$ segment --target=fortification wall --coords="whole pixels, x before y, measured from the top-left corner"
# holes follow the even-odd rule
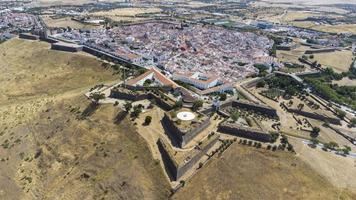
[[[177,164],[177,163],[169,152],[168,148],[164,142],[160,138],[157,142],[158,147],[160,152],[161,152],[162,157],[165,168],[171,178],[175,181],[179,180],[182,176],[194,167],[203,157],[219,140],[219,136],[218,135],[208,143],[206,146],[201,149],[200,150],[198,154],[193,155],[191,159],[183,163],[179,164]]]
[[[202,149],[201,149],[199,153],[194,156],[187,162],[179,166],[177,170],[177,179],[178,179],[183,176],[186,172],[193,168],[202,158],[214,145],[218,142],[219,136],[217,136],[208,144]]]
[[[333,48],[325,48],[327,49],[322,49],[308,50],[305,51],[305,54],[308,54],[321,53],[333,52],[339,49]]]
[[[20,35],[19,33],[19,38],[23,39],[32,40],[39,40],[39,36],[25,33],[21,33]]]
[[[271,135],[260,130],[249,128],[242,127],[237,125],[225,123],[221,123],[218,128],[218,131],[224,133],[230,134],[235,136],[242,137],[249,139],[251,139],[263,142],[271,142]]]
[[[77,52],[82,51],[82,47],[81,46],[75,47],[73,47],[61,45],[57,43],[53,43],[51,46],[51,49],[54,50],[62,51],[73,52]]]
[[[182,140],[182,146],[185,146],[187,144],[196,136],[210,125],[210,118],[208,117],[199,127],[188,132],[184,134],[183,133]]]
[[[308,112],[301,110],[297,109],[293,109],[287,108],[289,112],[292,112],[306,117],[322,121],[326,122],[326,121],[332,124],[341,125],[341,120],[337,118],[333,118],[322,115],[315,113]]]
[[[263,105],[256,104],[248,102],[238,101],[233,101],[232,104],[233,107],[237,107],[245,109],[254,110],[254,111],[262,113],[272,117],[278,117],[277,112],[276,110],[270,107]]]
[[[162,120],[162,124],[163,124],[169,137],[174,140],[174,142],[182,148],[183,147],[196,137],[196,136],[210,125],[210,118],[208,117],[205,121],[200,124],[200,126],[187,132],[183,132],[175,125],[173,121],[172,122],[170,118],[165,112],[165,114]]]
[[[178,180],[177,171],[178,171],[178,167],[176,163],[169,153],[167,149],[165,148],[167,148],[164,143],[160,138],[157,142],[158,147],[162,157],[163,163],[168,174],[173,180]]]
[[[175,123],[171,121],[169,116],[165,113],[163,118],[162,119],[162,124],[164,127],[166,131],[165,131],[170,139],[174,143],[180,146],[180,147],[184,146],[182,145],[183,141],[182,135],[183,133],[173,124]]]

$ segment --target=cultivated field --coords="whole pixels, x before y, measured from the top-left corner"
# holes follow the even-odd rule
[[[111,105],[101,106],[92,115],[80,120],[81,114],[90,102],[82,95],[96,84],[117,82],[119,75],[113,75],[113,71],[104,68],[99,60],[83,53],[68,53],[49,50],[50,45],[42,42],[14,39],[0,45],[0,112],[0,185],[1,189],[0,199],[145,199],[166,199],[169,193],[169,185],[160,166],[152,157],[145,142],[136,132],[134,127],[126,120],[120,125],[113,124],[113,120],[119,110]]]
[[[107,17],[115,21],[138,21],[146,18],[142,18],[136,17],[135,16],[140,14],[157,13],[161,12],[161,9],[157,8],[121,8],[117,9],[105,11],[101,11],[92,13],[89,14],[92,16],[98,16]]]
[[[351,51],[334,51],[336,52],[324,53],[318,53],[314,54],[314,57],[313,61],[317,61],[319,63],[324,67],[329,67],[333,68],[336,72],[345,72],[349,71],[351,65],[353,60],[353,55]]]
[[[278,50],[277,51],[277,57],[279,61],[284,62],[288,62],[299,63],[298,58],[302,56],[305,52],[307,50],[311,48],[305,46],[301,46],[297,48],[290,51]]]
[[[314,199],[352,199],[356,198],[356,194],[343,189],[338,189],[320,175],[308,165],[302,161],[292,153],[284,152],[274,152],[243,146],[238,144],[234,144],[219,158],[215,158],[192,178],[174,197],[174,199]]]
[[[43,16],[42,18],[48,27],[61,27],[65,28],[70,27],[76,29],[92,29],[99,28],[102,26],[97,26],[85,24],[73,20],[69,17],[61,18],[57,19],[53,19],[48,16]]]

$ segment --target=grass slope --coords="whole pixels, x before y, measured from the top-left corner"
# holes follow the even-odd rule
[[[113,119],[118,110],[111,105],[102,106],[91,116],[83,120],[78,120],[78,115],[90,104],[83,94],[90,88],[99,83],[118,81],[119,75],[113,75],[113,71],[104,68],[101,62],[95,58],[81,53],[68,53],[49,50],[50,45],[43,42],[14,39],[0,45],[0,176],[0,199],[141,199],[145,198],[154,199],[165,199],[169,192],[169,186],[158,163],[153,160],[143,139],[139,137],[135,130],[128,121],[118,126],[113,123]]]
[[[319,175],[306,164],[292,154],[285,152],[271,152],[264,150],[260,150],[250,147],[246,147],[235,144],[220,158],[216,158],[199,172],[193,179],[186,184],[186,186],[175,194],[174,199],[270,199],[339,199],[351,199],[356,197],[355,195],[346,191],[340,191],[336,189],[324,178]]]

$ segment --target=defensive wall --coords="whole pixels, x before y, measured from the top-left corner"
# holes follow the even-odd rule
[[[82,51],[83,47],[79,45],[73,44],[64,43],[60,42],[56,42],[58,43],[52,43],[51,45],[51,49],[54,50],[62,51],[73,52],[77,52]]]
[[[243,127],[236,124],[232,124],[225,122],[222,123],[218,125],[218,131],[224,133],[236,136],[245,138],[259,141],[264,142],[271,142],[272,140],[271,136],[270,134],[258,129],[252,128],[248,127],[250,128]]]
[[[220,106],[220,110],[221,109],[228,107],[232,107],[239,108],[243,109],[252,110],[259,113],[267,115],[271,117],[278,117],[276,109],[270,107],[266,105],[258,104],[256,104],[251,102],[236,100],[234,101],[225,103]]]
[[[166,112],[164,116],[162,119],[162,124],[165,129],[168,136],[173,141],[182,148],[192,140],[193,140],[195,136],[196,136],[210,125],[210,117],[207,117],[207,119],[200,123],[198,127],[190,130],[188,131],[183,131],[178,128],[168,115]]]
[[[179,180],[185,173],[193,168],[203,157],[219,140],[219,135],[215,134],[208,142],[206,145],[202,146],[198,145],[196,148],[197,152],[192,155],[190,155],[187,159],[180,163],[178,163],[175,159],[172,151],[167,143],[163,141],[164,140],[160,138],[157,142],[158,147],[160,152],[161,152],[163,162],[165,166],[166,170],[172,179],[175,181]]]
[[[35,35],[27,33],[20,33],[19,36],[19,38],[23,39],[32,40],[39,40],[40,37],[37,35]]]
[[[284,104],[282,104],[283,107],[289,112],[290,112],[306,117],[313,119],[314,119],[330,123],[332,124],[341,125],[341,120],[337,118],[334,118],[319,114],[305,111],[297,109],[290,108],[288,107]]]
[[[324,53],[333,52],[338,50],[340,49],[334,48],[322,48],[324,49],[319,49],[307,50],[306,49],[305,54],[309,54],[320,53]]]
[[[310,118],[326,122],[337,125],[341,125],[341,120],[337,118],[334,118],[326,116],[320,114],[314,113],[309,112],[297,109],[295,109],[287,108],[289,112],[296,113],[296,114],[304,116]]]
[[[163,99],[159,94],[159,92],[146,91],[144,92],[137,93],[133,91],[129,92],[127,91],[123,91],[112,89],[110,95],[111,98],[121,99],[125,100],[134,101],[139,101],[147,99],[154,99],[157,105],[161,107],[163,109],[167,111],[173,109],[174,105],[173,102],[171,103]]]

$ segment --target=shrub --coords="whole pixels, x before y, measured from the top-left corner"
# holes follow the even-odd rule
[[[314,138],[318,137],[320,132],[320,128],[318,127],[313,127],[313,129],[311,133],[311,137]]]
[[[148,125],[151,123],[152,119],[152,117],[150,116],[146,116],[145,119],[145,124]]]
[[[277,150],[277,146],[275,145],[272,147],[272,151],[276,151]]]

